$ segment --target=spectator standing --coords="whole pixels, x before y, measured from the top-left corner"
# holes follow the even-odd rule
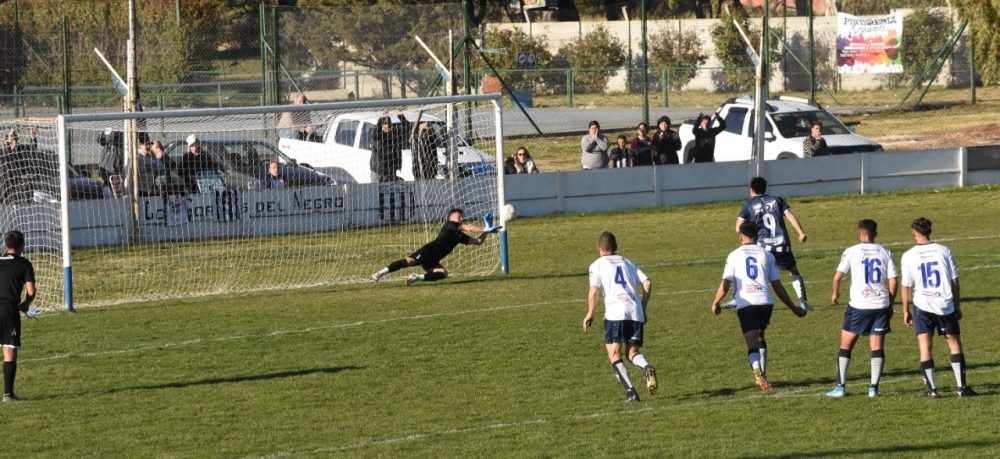
[[[659,165],[679,163],[677,152],[681,149],[681,145],[678,133],[670,129],[671,123],[670,117],[663,116],[658,119],[658,129],[654,135],[652,140],[653,152],[653,163]]]
[[[632,167],[634,160],[634,154],[627,144],[627,139],[625,135],[619,135],[616,140],[616,146],[610,150],[609,155],[610,162],[609,167],[617,168],[628,167]]]
[[[726,129],[726,125],[725,120],[719,117],[717,112],[714,117],[714,121],[718,125],[712,128],[713,118],[706,115],[699,114],[693,132],[695,138],[694,145],[690,152],[690,158],[686,158],[686,162],[702,163],[705,162],[715,162],[714,155],[716,136]]]
[[[631,141],[631,149],[634,155],[633,166],[649,166],[653,165],[652,140],[648,135],[648,125],[644,122],[640,122],[637,127],[637,136]]]
[[[149,194],[166,190],[173,184],[178,184],[180,180],[175,171],[176,167],[172,160],[166,155],[162,143],[158,140],[153,142],[149,147],[149,153],[140,159],[139,166],[141,190]]]
[[[312,132],[311,114],[308,112],[284,112],[278,124],[279,134],[280,138],[288,138],[302,140],[308,140]],[[305,105],[307,100],[304,94],[298,94],[293,101],[293,105]]]
[[[581,141],[582,153],[582,165],[583,169],[602,169],[607,167],[609,159],[607,152],[609,147],[609,141],[606,136],[600,132],[600,125],[598,121],[594,120],[589,123],[588,129],[588,133],[582,137]]]
[[[428,122],[422,122],[417,126],[417,131],[413,139],[411,148],[412,156],[412,171],[415,180],[423,180],[434,179],[437,173],[438,159],[438,144],[436,135]]]
[[[124,137],[122,132],[109,128],[101,133],[98,138],[98,144],[103,147],[100,157],[99,164],[99,171],[105,187],[111,187],[111,177],[117,175],[121,175],[124,167]]]
[[[18,231],[10,231],[5,234],[4,241],[5,249],[0,257],[0,345],[3,349],[3,367],[4,389],[3,402],[17,402],[25,400],[13,393],[17,366],[17,355],[22,339],[20,312],[27,313],[36,295],[34,271],[31,262],[23,257],[25,242],[23,234]],[[22,291],[26,296],[21,299]]]
[[[402,168],[402,151],[410,131],[410,123],[400,110],[398,114],[399,123],[393,123],[386,109],[378,120],[376,128],[372,135],[372,154],[370,162],[373,183],[398,181],[397,171]]]
[[[3,146],[0,150],[0,163],[3,171],[0,175],[0,190],[2,202],[8,204],[20,202],[27,202],[32,200],[32,193],[28,178],[33,167],[38,167],[37,163],[33,164],[37,154],[37,128],[33,127],[30,130],[30,143],[20,143],[16,129],[11,129],[7,134]]]
[[[822,124],[818,121],[813,121],[810,126],[810,135],[805,138],[803,145],[803,157],[823,156],[831,154],[825,139],[821,135]]]

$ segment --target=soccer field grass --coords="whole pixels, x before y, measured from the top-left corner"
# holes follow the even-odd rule
[[[456,275],[444,281],[404,287],[398,275],[378,283],[216,296],[55,312],[25,323],[16,390],[28,402],[0,406],[5,424],[3,457],[802,457],[994,457],[1000,446],[997,394],[1000,390],[1000,297],[996,281],[1000,272],[1000,187],[980,187],[964,190],[788,200],[810,238],[793,246],[815,310],[802,320],[778,306],[768,330],[770,393],[756,389],[734,311],[713,318],[709,309],[727,254],[739,244],[732,228],[740,202],[587,215],[574,214],[514,220],[510,229],[510,274],[481,278]],[[898,302],[887,345],[880,399],[868,399],[869,355],[865,338],[855,348],[845,399],[828,399],[822,395],[833,386],[840,326],[849,286],[843,285],[841,306],[829,305],[831,278],[843,249],[856,243],[856,222],[863,217],[879,221],[879,242],[891,250],[896,261],[913,244],[907,225],[919,215],[934,221],[933,238],[952,248],[959,267],[965,316],[962,327],[970,383],[983,397],[957,399],[944,340],[934,340],[941,400],[923,399],[915,336],[903,324]],[[604,352],[600,327],[585,334],[580,324],[586,311],[587,267],[596,257],[596,239],[603,229],[617,234],[620,253],[636,261],[654,282],[643,351],[659,372],[660,392],[625,405]],[[642,388],[641,372],[630,366],[633,381]]]

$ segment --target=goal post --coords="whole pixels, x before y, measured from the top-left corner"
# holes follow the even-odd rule
[[[84,306],[320,285],[367,282],[372,273],[436,238],[450,208],[463,208],[467,222],[481,226],[488,211],[503,225],[503,146],[500,96],[493,94],[341,103],[151,112],[60,115],[55,121],[38,122],[38,151],[58,158],[42,167],[58,170],[45,194],[36,193],[28,203],[0,203],[0,217],[26,211],[24,207],[44,207],[52,224],[27,231],[30,260],[45,254],[61,261],[61,272],[50,262],[35,267],[48,284],[61,277],[61,293],[53,286],[36,300],[42,308]],[[484,276],[508,269],[506,228],[481,246],[460,246],[442,262],[453,276]],[[164,161],[156,148],[114,161],[118,139],[134,134],[120,131],[131,125],[139,125],[137,137],[162,146]],[[390,117],[389,134],[379,135],[382,117]],[[387,144],[388,160],[371,152]],[[406,270],[382,280],[401,280]],[[134,179],[128,170],[134,162],[139,173]],[[45,233],[46,242],[31,245]],[[10,229],[20,226],[15,217]]]

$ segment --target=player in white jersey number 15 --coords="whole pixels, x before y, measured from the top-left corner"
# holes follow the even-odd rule
[[[640,351],[643,341],[644,324],[646,320],[646,310],[651,290],[651,281],[635,263],[617,254],[617,244],[615,236],[609,232],[605,232],[600,235],[597,248],[600,256],[589,268],[589,278],[588,311],[583,321],[583,331],[587,331],[592,323],[599,295],[603,292],[605,305],[604,338],[608,357],[611,363],[615,376],[625,390],[624,402],[639,401],[638,395],[630,380],[627,369],[622,359],[621,344],[626,343],[628,361],[644,371],[649,395],[655,395],[658,387],[656,372]],[[642,285],[641,299],[637,291],[637,283]]]

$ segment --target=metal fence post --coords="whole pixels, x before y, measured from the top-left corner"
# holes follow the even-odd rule
[[[573,108],[573,69],[571,68],[567,70],[567,99],[568,107]]]
[[[664,108],[669,106],[668,93],[669,82],[668,78],[669,78],[668,68],[664,67],[661,73],[662,95],[663,104]]]
[[[975,57],[973,35],[973,33],[970,29],[968,42],[969,54],[970,82],[970,104],[976,104],[976,82],[975,61]]]
[[[70,113],[71,109],[70,97],[69,68],[70,63],[69,59],[68,40],[68,20],[66,15],[62,15],[62,37],[63,71],[63,99],[59,113],[64,114]]]

